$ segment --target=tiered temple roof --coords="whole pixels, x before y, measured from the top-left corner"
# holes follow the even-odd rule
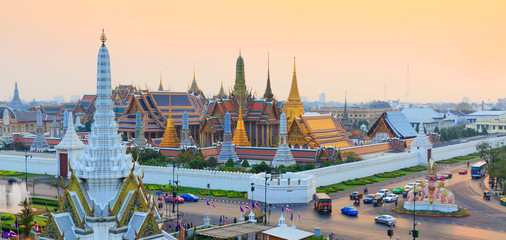
[[[293,122],[289,124],[288,131],[288,137],[287,142],[291,145],[297,148],[301,147],[304,148],[310,148],[315,149],[321,147],[328,147],[330,146],[340,148],[350,147],[354,146],[353,142],[348,138],[337,116],[330,114],[321,115],[316,113],[309,113],[295,119]]]
[[[417,137],[417,133],[411,125],[405,116],[401,112],[397,111],[395,112],[384,112],[372,126],[369,130],[368,134],[371,138],[373,143],[376,143],[388,140],[393,138],[406,139]]]
[[[288,102],[285,103],[283,111],[287,115],[288,123],[291,123],[294,119],[299,117],[303,115],[304,113],[304,108],[299,93],[296,72],[295,57],[294,59],[294,63],[293,74],[290,92],[288,98]]]

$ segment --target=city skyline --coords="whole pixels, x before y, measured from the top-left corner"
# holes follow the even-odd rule
[[[301,95],[314,102],[323,91],[328,101],[344,101],[345,90],[349,102],[363,102],[384,99],[384,85],[386,81],[386,99],[406,99],[407,64],[409,64],[410,102],[460,102],[463,96],[469,97],[472,102],[493,101],[505,97],[500,86],[506,75],[506,49],[500,44],[506,40],[506,34],[500,25],[506,18],[501,12],[506,3],[498,1],[476,3],[458,1],[417,3],[385,1],[380,3],[370,1],[366,4],[343,2],[321,2],[311,5],[296,2],[289,4],[278,2],[238,3],[225,1],[180,3],[153,2],[147,3],[122,3],[112,1],[104,3],[27,3],[8,2],[1,11],[3,29],[8,36],[0,40],[1,45],[12,47],[5,48],[1,63],[4,68],[0,73],[3,87],[0,91],[0,99],[6,101],[12,97],[14,82],[18,82],[21,98],[26,101],[48,99],[55,95],[65,95],[66,100],[72,95],[95,94],[96,50],[102,27],[106,31],[112,62],[113,86],[132,83],[143,88],[157,90],[161,71],[164,87],[183,92],[191,83],[195,62],[197,82],[205,94],[218,93],[221,79],[226,89],[231,89],[235,78],[235,63],[240,48],[245,62],[246,84],[260,98],[263,94],[267,78],[267,52],[270,52],[270,70],[273,93],[278,100],[286,100],[293,70],[293,57],[297,57],[297,72]],[[23,9],[26,14],[19,14],[18,9]]]

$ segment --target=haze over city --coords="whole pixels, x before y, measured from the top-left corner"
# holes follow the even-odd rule
[[[207,94],[217,94],[222,79],[225,89],[232,88],[235,76],[235,62],[241,48],[245,63],[246,83],[259,97],[264,92],[267,74],[267,53],[270,52],[270,69],[273,93],[280,100],[287,99],[293,68],[293,57],[297,57],[297,70],[300,94],[316,101],[320,92],[325,92],[329,101],[343,101],[345,89],[351,102],[384,100],[384,86],[386,81],[386,100],[406,100],[407,65],[410,64],[410,101],[417,102],[445,101],[459,103],[464,95],[472,101],[496,101],[504,96],[504,80],[506,76],[506,33],[504,29],[506,1],[359,1],[318,1],[309,3],[305,1],[257,1],[253,2],[219,1],[151,1],[147,2],[101,1],[72,2],[62,1],[6,1],[0,10],[0,24],[4,33],[0,43],[4,47],[0,61],[2,66],[0,100],[12,99],[14,82],[18,82],[21,98],[28,101],[50,99],[55,95],[79,95],[95,93],[97,47],[102,28],[106,30],[111,57],[113,85],[132,84],[156,90],[161,74],[164,86],[179,91],[187,90],[192,79],[194,62],[198,86]]]

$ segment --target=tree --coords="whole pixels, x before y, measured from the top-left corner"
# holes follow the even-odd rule
[[[435,133],[439,133],[440,131],[437,125],[434,130]]]
[[[457,105],[455,110],[458,111],[463,112],[461,113],[469,114],[473,112],[474,112],[474,111],[473,107],[468,103],[462,102]]]
[[[487,135],[488,133],[487,129],[484,127],[482,127],[482,131],[481,134],[483,135]]]
[[[363,125],[365,125],[367,128],[369,125],[368,121],[364,120],[360,120],[358,123],[358,126],[361,127]]]
[[[250,167],[250,165],[246,159],[244,160],[243,161],[241,165],[242,167],[246,168]]]
[[[210,157],[207,161],[206,163],[207,167],[212,167],[212,168],[217,166],[218,164],[217,159],[213,157]]]
[[[85,126],[82,130],[86,132],[90,132],[91,131],[91,127],[94,122],[94,119],[90,119],[92,120],[88,120],[85,124]]]
[[[58,195],[58,196],[60,195],[59,190],[61,186],[61,179],[59,177],[56,179],[47,181],[46,184],[50,186],[50,188],[54,188],[57,189]]]
[[[375,100],[368,104],[369,106],[369,108],[373,108],[377,109],[386,108],[386,109],[391,108],[391,106],[388,102],[382,101],[377,101]]]
[[[354,152],[345,152],[344,154],[343,152],[343,157],[345,160],[345,162],[353,162],[358,161],[360,160],[360,156],[358,155]]]
[[[225,166],[226,167],[234,167],[235,163],[234,165],[234,162],[232,158],[229,158],[226,163]]]
[[[480,157],[484,159],[488,167],[491,163],[495,162],[500,154],[501,153],[499,149],[492,149],[492,145],[491,147],[489,143],[484,142],[482,143],[481,143],[476,146],[476,150],[480,153]]]
[[[256,164],[251,170],[251,172],[256,173],[264,172],[269,173],[271,173],[272,170],[270,166],[268,165],[263,161],[259,164]]]
[[[32,185],[32,194],[35,195],[35,185],[37,185],[39,183],[36,179],[34,182],[33,180],[30,184],[31,187]]]
[[[31,206],[30,207],[30,203],[27,198],[18,205],[22,207],[20,217],[21,215],[21,223],[26,227],[23,229],[22,230],[25,236],[25,240],[30,234],[30,232],[32,227],[31,225],[34,219],[33,210]]]

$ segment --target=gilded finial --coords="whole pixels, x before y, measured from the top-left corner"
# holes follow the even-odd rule
[[[296,59],[294,56],[294,74],[296,71]]]
[[[195,81],[196,80],[195,75],[195,63],[193,63],[193,80]]]
[[[105,34],[104,29],[102,29],[102,33],[100,39],[101,40],[104,45],[105,43],[107,39],[107,38]]]
[[[241,56],[241,49],[239,49],[239,56]]]

